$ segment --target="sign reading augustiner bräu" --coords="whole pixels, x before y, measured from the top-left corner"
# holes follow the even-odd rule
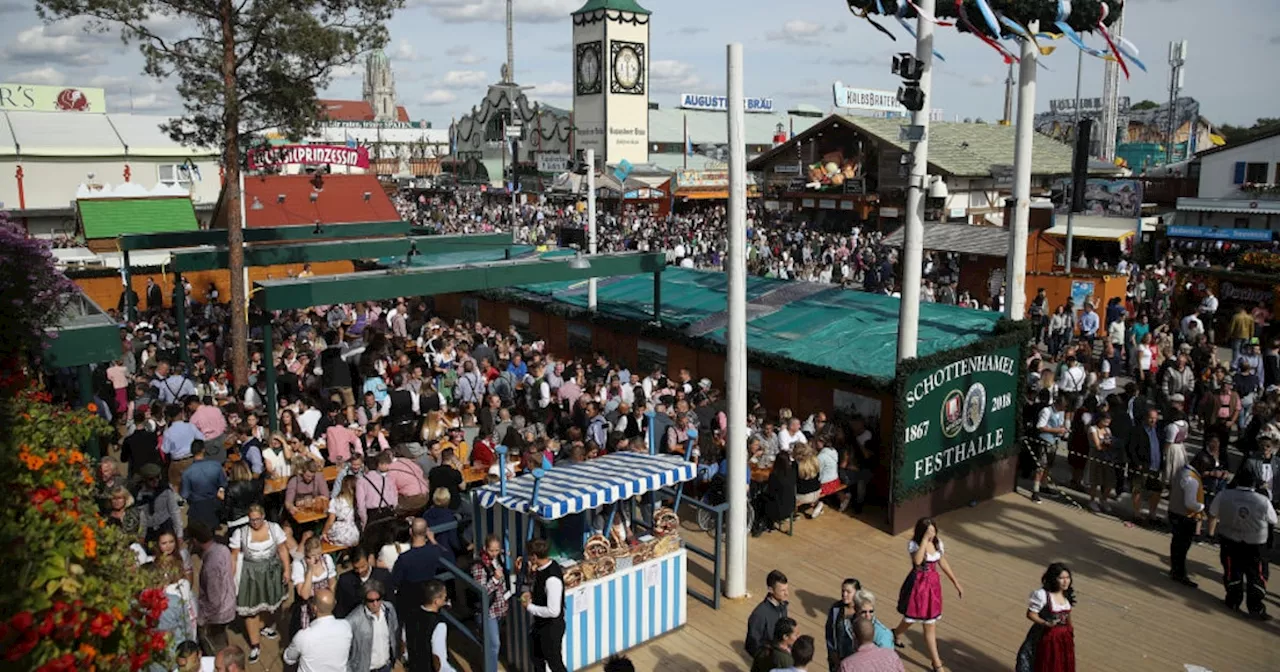
[[[1018,392],[1020,351],[1017,345],[985,353],[964,357],[937,368],[922,370],[908,375],[904,398],[897,402],[905,405],[906,422],[901,442],[904,460],[896,477],[900,488],[911,488],[924,481],[948,480],[957,466],[982,454],[1008,446],[1016,437],[1016,404],[1020,403]]]

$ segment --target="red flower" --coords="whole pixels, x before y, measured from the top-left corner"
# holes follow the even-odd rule
[[[104,612],[100,612],[94,617],[90,623],[90,632],[98,637],[105,638],[110,636],[114,629],[114,622],[110,615]]]
[[[43,619],[38,628],[38,632],[41,637],[48,637],[53,632],[54,626],[54,622],[53,613],[46,611]]]
[[[25,634],[32,626],[34,622],[34,618],[30,611],[23,611],[14,615],[10,621],[10,626],[16,630]]]
[[[21,638],[10,647],[4,657],[10,662],[19,660],[32,650],[39,643],[39,638],[35,632],[31,631],[26,631]]]
[[[163,650],[167,647],[166,636],[163,632],[156,631],[151,633],[150,646],[152,650],[157,651]]]

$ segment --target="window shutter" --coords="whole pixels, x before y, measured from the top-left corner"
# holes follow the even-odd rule
[[[1246,162],[1236,162],[1234,165],[1234,171],[1233,184],[1238,185],[1245,183],[1246,166]]]

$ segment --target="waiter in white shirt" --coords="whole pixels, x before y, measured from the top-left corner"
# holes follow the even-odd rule
[[[532,575],[531,588],[522,593],[521,604],[532,617],[530,636],[530,656],[534,672],[545,672],[548,668],[553,672],[568,672],[563,657],[562,649],[565,630],[563,574],[560,565],[549,557],[549,543],[543,539],[534,539],[528,545],[528,571]],[[517,558],[516,570],[521,572],[522,564]]]
[[[291,665],[298,665],[299,672],[347,672],[348,662],[353,636],[350,625],[346,621],[334,619],[335,597],[331,590],[323,589],[316,591],[312,599],[316,615],[307,628],[299,631],[284,653],[284,661]]]

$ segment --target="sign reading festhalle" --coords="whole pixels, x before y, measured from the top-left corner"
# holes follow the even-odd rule
[[[905,396],[897,402],[905,405],[906,420],[902,442],[904,458],[896,478],[900,489],[910,489],[925,481],[950,479],[950,473],[961,464],[980,455],[1006,447],[1016,439],[1016,405],[1019,401],[1018,394],[1020,350],[1016,345],[985,353],[964,357],[937,368],[921,370],[907,376]]]

